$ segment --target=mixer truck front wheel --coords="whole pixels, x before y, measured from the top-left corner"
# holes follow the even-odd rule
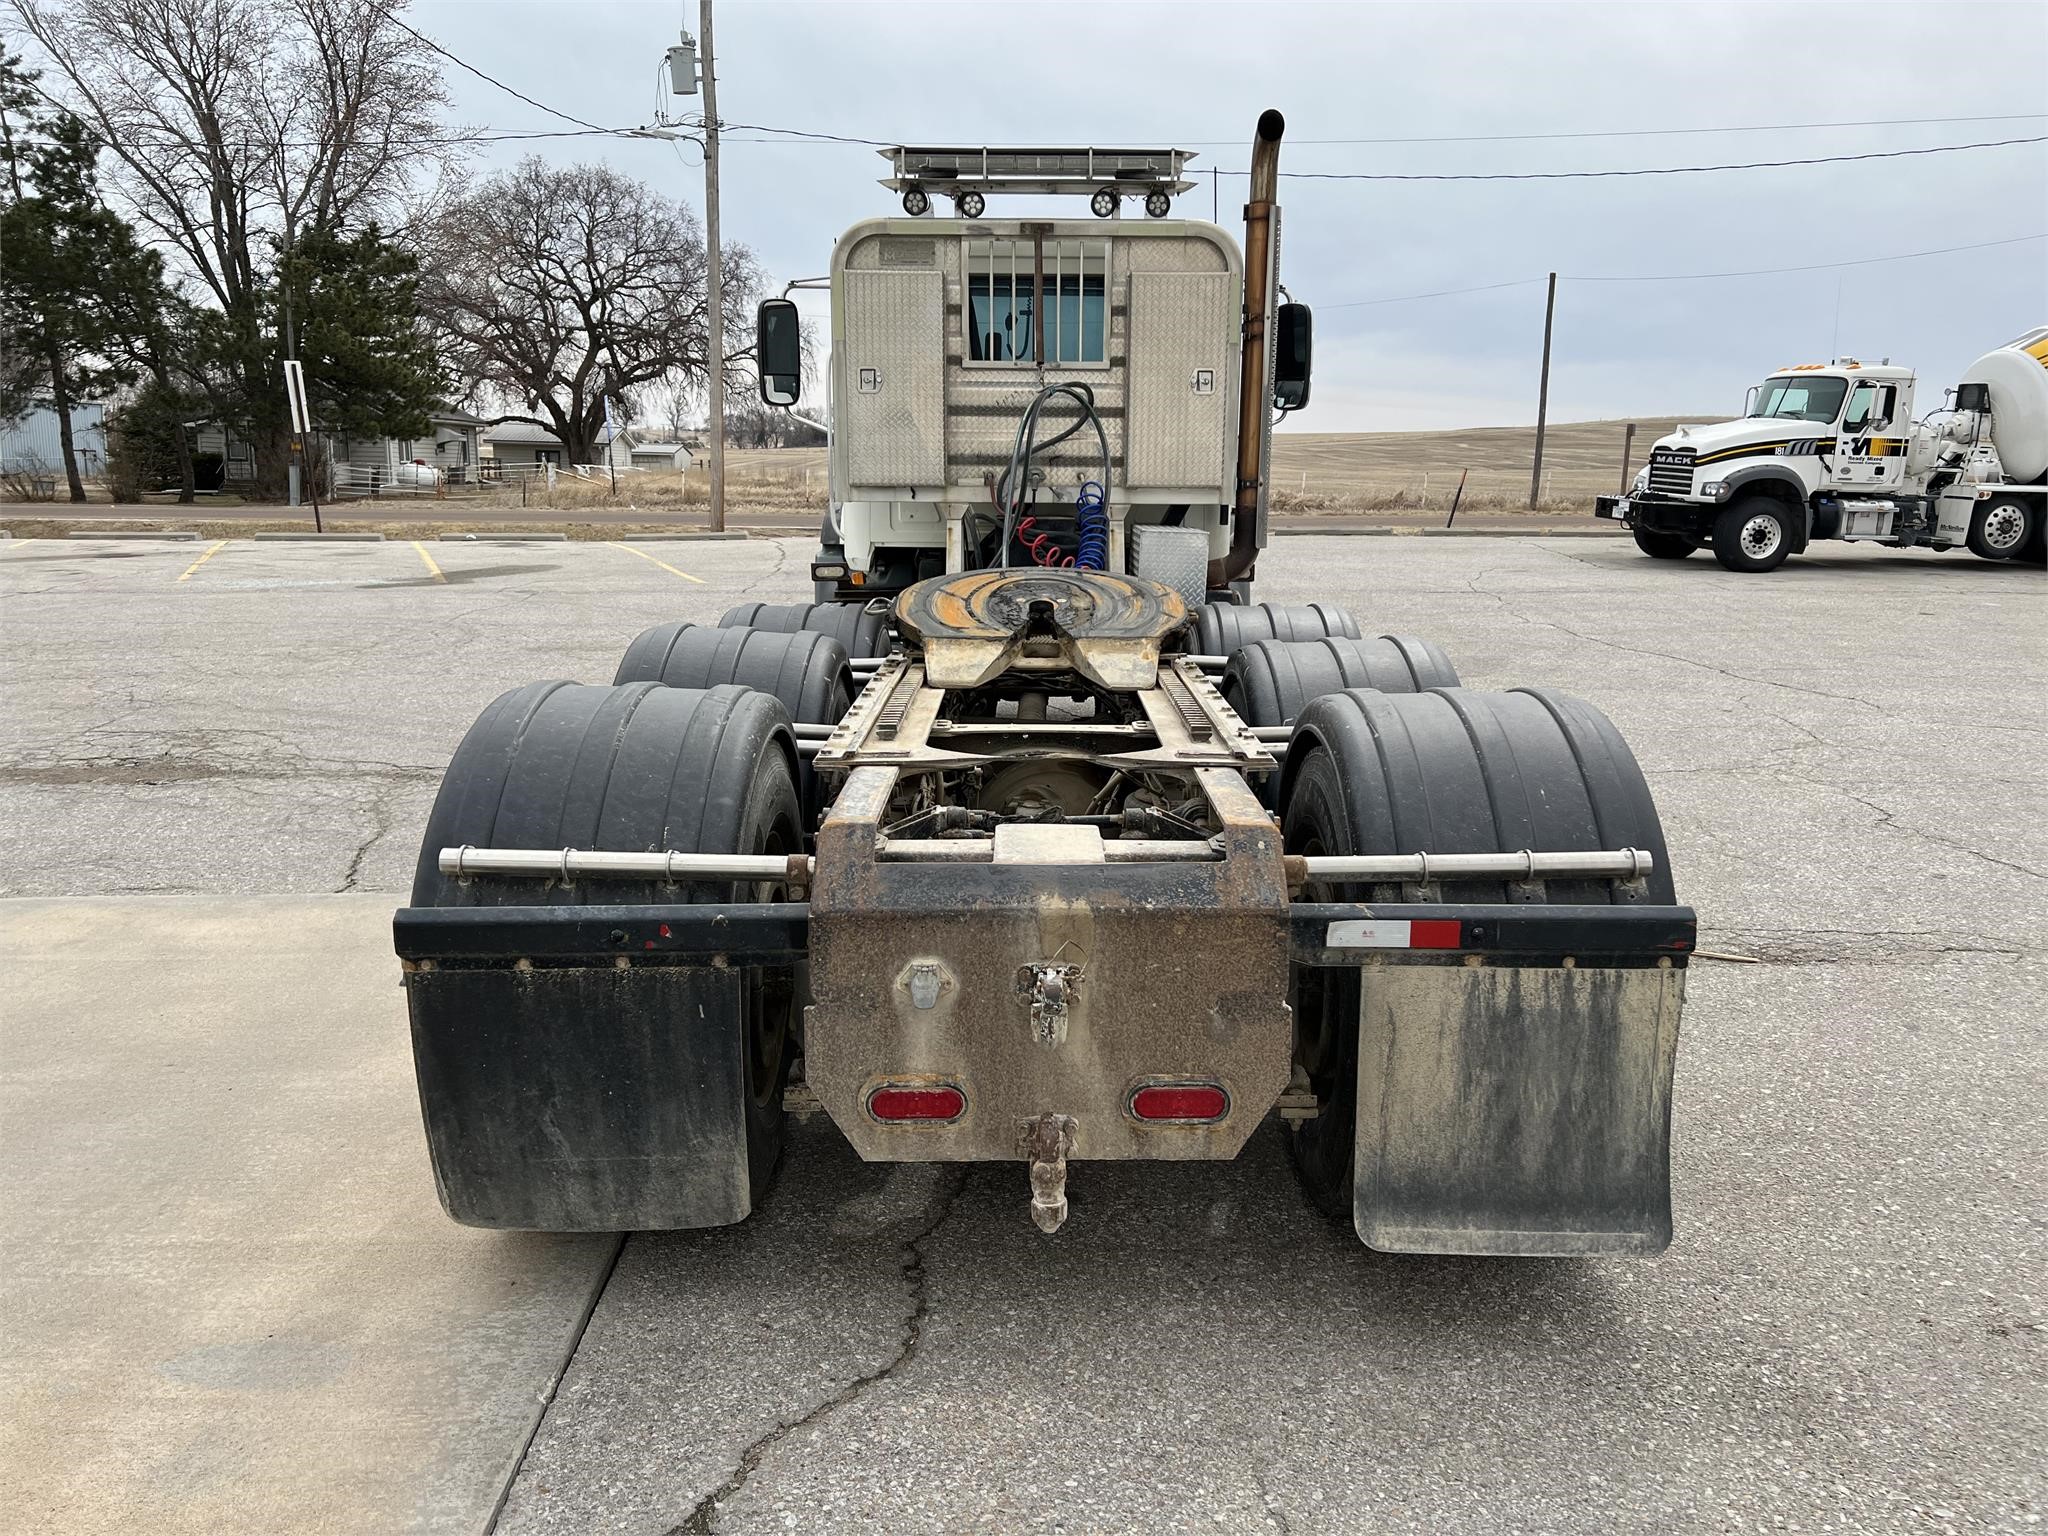
[[[1968,548],[1981,558],[2001,561],[2022,557],[2038,539],[2038,511],[2021,498],[2008,496],[1987,501],[1976,509],[1967,538]]]
[[[1658,532],[1637,525],[1632,528],[1634,542],[1643,553],[1657,559],[1674,560],[1687,558],[1700,546],[1693,540],[1683,535]]]
[[[1741,499],[1724,509],[1715,520],[1713,548],[1717,561],[1727,570],[1750,573],[1770,572],[1782,564],[1790,552],[1790,536],[1785,505],[1765,496],[1753,496]]]

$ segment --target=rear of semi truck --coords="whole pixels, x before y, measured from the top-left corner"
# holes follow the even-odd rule
[[[1468,691],[1443,650],[1414,636],[1369,636],[1339,607],[1252,604],[1272,407],[1306,403],[1308,314],[1277,303],[1279,113],[1264,115],[1256,141],[1247,255],[1213,226],[1170,220],[1184,151],[894,150],[890,185],[917,214],[855,227],[833,259],[834,508],[869,508],[836,555],[846,602],[741,606],[715,625],[673,621],[633,640],[610,687],[536,683],[499,698],[457,749],[426,831],[412,902],[396,919],[430,1151],[444,1206],[460,1222],[553,1231],[708,1226],[744,1220],[770,1187],[791,1092],[817,1103],[866,1160],[1018,1162],[1020,1204],[1050,1233],[1092,1160],[1231,1158],[1277,1114],[1309,1198],[1388,1251],[1520,1254],[1652,1253],[1670,1241],[1669,1100],[1693,913],[1678,903],[1654,804],[1622,737],[1592,705],[1544,690]],[[788,312],[769,305],[760,336],[764,399],[795,404],[803,376]],[[1004,192],[1087,197],[1097,223],[983,217]]]

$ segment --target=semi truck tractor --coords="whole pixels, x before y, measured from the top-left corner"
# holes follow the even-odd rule
[[[1916,379],[1911,369],[1846,359],[1779,370],[1752,390],[1741,420],[1685,427],[1659,440],[1626,495],[1597,498],[1596,515],[1625,522],[1645,555],[1678,560],[1706,548],[1730,571],[1767,572],[1820,539],[1946,551],[1961,544],[1987,560],[2042,561],[2048,510],[2048,328],[2038,328],[1977,359],[1944,404],[1916,420]]]
[[[1029,1217],[1049,1234],[1067,1220],[1069,1170],[1107,1159],[1232,1159],[1269,1119],[1285,1129],[1307,1197],[1381,1250],[1514,1255],[1654,1253],[1670,1242],[1669,1101],[1694,912],[1679,904],[1654,802],[1621,734],[1593,705],[1542,687],[1473,691],[1431,641],[1369,633],[1337,605],[1256,603],[1272,419],[1309,400],[1311,317],[1278,299],[1280,113],[1258,120],[1243,245],[1212,223],[1173,217],[1189,154],[1178,149],[897,147],[888,154],[900,214],[855,224],[831,256],[831,503],[837,516],[812,570],[828,601],[742,604],[715,621],[683,615],[632,638],[609,681],[528,683],[492,702],[456,749],[424,832],[412,900],[394,919],[429,1150],[443,1206],[465,1224],[562,1231],[708,1227],[741,1221],[769,1195],[789,1112],[826,1116],[865,1160],[1013,1162]],[[806,389],[801,326],[786,297],[762,305],[756,347],[764,401],[796,408]],[[1001,196],[1079,202],[1082,217],[992,216]]]

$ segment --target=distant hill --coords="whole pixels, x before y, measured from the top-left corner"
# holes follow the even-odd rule
[[[1535,439],[1534,425],[1391,433],[1276,433],[1273,439],[1273,483],[1277,506],[1305,510],[1418,505],[1444,506],[1462,471],[1469,470],[1466,506],[1509,506],[1526,500]],[[1619,486],[1625,420],[1553,423],[1546,430],[1544,465],[1547,503],[1574,506]],[[1682,423],[1722,420],[1723,413],[1637,419],[1632,464],[1641,467],[1650,444]]]
[[[1272,481],[1274,506],[1292,512],[1447,507],[1461,470],[1470,470],[1463,507],[1507,511],[1527,504],[1534,426],[1473,428],[1428,432],[1321,434],[1275,433]],[[1553,423],[1546,433],[1544,503],[1547,510],[1588,510],[1593,496],[1619,488],[1624,420]],[[826,453],[823,448],[728,451],[730,493],[750,505],[779,495],[799,498],[823,495]],[[1644,464],[1650,444],[1682,422],[1699,423],[1723,419],[1723,413],[1708,412],[1688,416],[1638,419],[1632,461],[1637,468]]]

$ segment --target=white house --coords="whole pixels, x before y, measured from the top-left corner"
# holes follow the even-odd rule
[[[412,476],[400,473],[406,466],[431,465],[450,483],[463,483],[474,478],[481,451],[482,419],[456,409],[442,408],[428,412],[430,436],[414,439],[357,437],[321,431],[315,433],[316,451],[330,465],[329,490],[371,490]],[[229,427],[214,421],[191,422],[194,453],[218,455],[223,463],[223,482],[229,485],[254,478],[253,451],[248,441]]]
[[[62,479],[64,467],[58,416],[53,406],[38,402],[16,419],[0,422],[0,472],[26,473],[44,470]],[[74,451],[81,477],[96,477],[104,474],[107,458],[106,407],[99,403],[75,404],[70,412]]]
[[[490,459],[502,468],[516,467],[523,468],[550,464],[561,466],[566,462],[562,441],[550,430],[528,422],[505,422],[486,429],[483,440]],[[632,428],[612,429],[608,427],[600,430],[594,462],[599,468],[608,464],[619,469],[631,469],[635,463],[634,454],[640,440]]]
[[[634,467],[663,470],[687,471],[693,463],[693,454],[687,446],[673,442],[637,442],[631,449],[631,461]]]
[[[337,479],[391,480],[403,465],[431,465],[448,484],[466,483],[474,478],[481,455],[482,418],[449,407],[429,412],[430,437],[415,439],[329,437],[326,441],[330,462],[337,467]],[[340,471],[344,464],[355,473]]]

